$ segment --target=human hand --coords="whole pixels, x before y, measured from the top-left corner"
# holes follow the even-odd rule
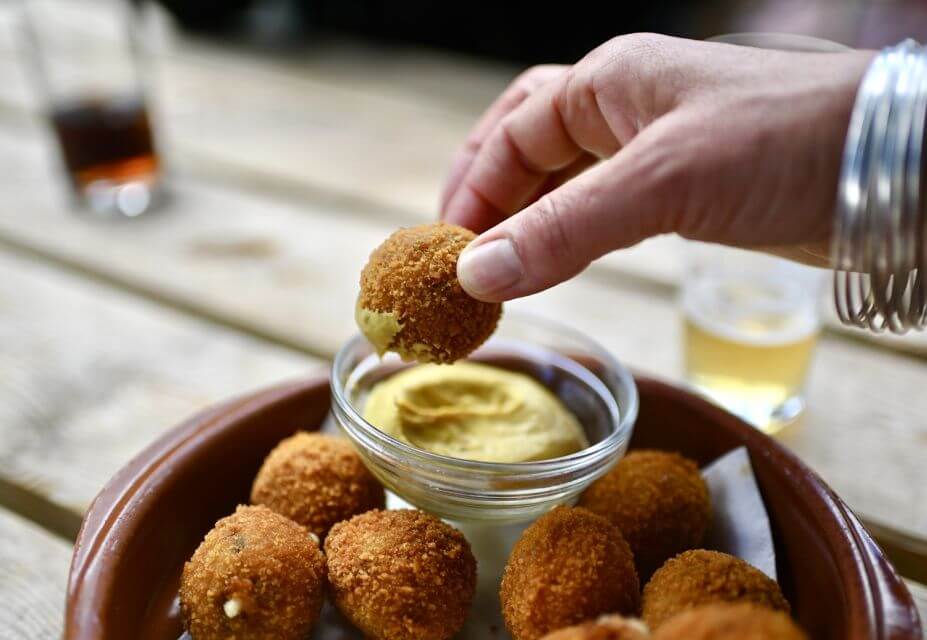
[[[595,258],[655,235],[674,232],[691,239],[763,249],[812,262],[826,262],[842,149],[856,90],[874,52],[816,53],[774,51],[646,34],[615,37],[572,66],[538,66],[522,74],[486,112],[454,162],[442,200],[443,219],[484,233],[463,252],[457,265],[460,282],[472,296],[489,301],[501,301],[538,292],[578,274]]]

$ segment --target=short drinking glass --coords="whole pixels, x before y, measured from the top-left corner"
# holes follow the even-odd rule
[[[71,193],[82,208],[100,216],[135,217],[149,210],[158,191],[160,170],[145,96],[142,58],[142,10],[146,3],[136,0],[24,0],[23,41],[29,76],[39,95],[41,106],[53,132]]]

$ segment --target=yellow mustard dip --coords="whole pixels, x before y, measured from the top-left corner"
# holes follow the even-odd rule
[[[355,309],[355,320],[362,333],[374,347],[380,358],[389,350],[393,340],[402,327],[395,313],[373,311],[362,308],[358,302]]]
[[[459,362],[452,365],[424,364],[407,369],[373,386],[364,408],[364,418],[382,431],[409,445],[438,454],[465,459],[494,462],[524,462],[548,459],[570,454],[588,446],[588,442],[578,420],[553,393],[529,376],[486,365],[469,362]]]

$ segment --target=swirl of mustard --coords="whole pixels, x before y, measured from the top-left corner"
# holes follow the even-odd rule
[[[588,442],[578,420],[555,395],[531,377],[496,367],[469,362],[459,362],[452,365],[425,364],[407,369],[375,385],[364,406],[364,418],[385,433],[411,446],[442,455],[472,460],[509,463],[543,460],[570,454],[587,447]]]

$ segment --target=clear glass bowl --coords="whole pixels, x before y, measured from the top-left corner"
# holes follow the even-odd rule
[[[584,450],[554,459],[522,463],[500,463],[473,461],[439,455],[412,447],[382,432],[361,417],[367,393],[378,381],[414,364],[404,363],[392,353],[381,360],[361,334],[350,339],[336,355],[332,373],[332,411],[336,422],[353,443],[369,468],[389,490],[413,505],[453,521],[515,523],[534,519],[557,504],[568,502],[615,464],[627,449],[638,410],[638,394],[632,375],[598,344],[564,325],[522,314],[506,313],[493,337],[467,359],[530,374],[556,394],[579,419],[591,445]]]

